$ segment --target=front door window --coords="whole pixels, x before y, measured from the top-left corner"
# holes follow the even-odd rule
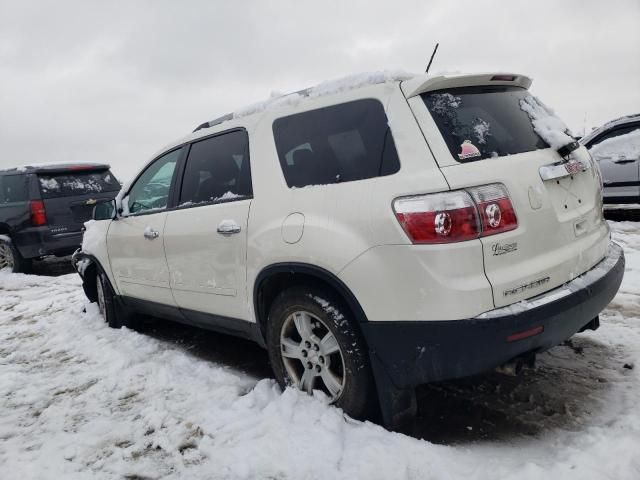
[[[181,149],[177,149],[164,155],[151,164],[137,180],[131,188],[123,204],[125,215],[132,215],[162,210],[166,209],[167,205],[173,177],[180,154]]]

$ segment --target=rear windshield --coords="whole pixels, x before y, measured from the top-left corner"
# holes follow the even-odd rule
[[[550,147],[547,143],[535,133],[531,120],[526,112],[521,109],[521,101],[529,95],[526,89],[515,87],[467,87],[424,93],[422,97],[449,149],[454,158],[460,162],[466,162],[532,151]]]
[[[46,175],[38,175],[40,188],[43,198],[53,198],[69,196],[96,194],[107,192],[112,192],[120,190],[120,184],[109,170],[94,172],[70,173]]]

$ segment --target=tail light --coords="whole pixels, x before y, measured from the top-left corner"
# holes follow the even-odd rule
[[[507,191],[505,186],[501,184],[493,184],[482,186],[469,189],[469,192],[477,205],[482,226],[482,237],[512,230],[517,228],[517,219]]]
[[[448,243],[469,240],[504,232],[517,228],[517,219],[506,188],[501,184],[492,184],[484,186],[449,192],[398,198],[393,203],[394,212],[401,225],[413,243],[424,244]]]
[[[37,226],[41,226],[46,224],[47,220],[43,201],[39,200],[32,200],[30,203],[30,209],[31,219],[32,225]]]

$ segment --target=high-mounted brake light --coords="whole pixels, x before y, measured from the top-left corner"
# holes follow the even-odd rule
[[[508,231],[517,228],[517,219],[506,189],[501,183],[448,192],[397,198],[392,204],[397,219],[413,243],[422,244],[433,244],[465,241]]]
[[[495,75],[491,77],[491,81],[514,81],[517,77],[513,75]]]
[[[47,220],[43,200],[32,200],[30,203],[30,210],[31,222],[33,226],[41,226],[46,224]]]
[[[95,169],[95,166],[89,165],[77,165],[73,166],[67,167],[67,170],[72,171],[90,170]]]

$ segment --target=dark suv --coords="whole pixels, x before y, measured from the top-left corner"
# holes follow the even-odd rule
[[[9,268],[16,272],[27,272],[31,265],[31,260],[49,255],[63,256],[71,254],[82,243],[82,230],[84,222],[91,218],[93,207],[98,201],[114,198],[121,186],[106,164],[63,164],[40,166],[31,166],[0,170],[0,269]]]

